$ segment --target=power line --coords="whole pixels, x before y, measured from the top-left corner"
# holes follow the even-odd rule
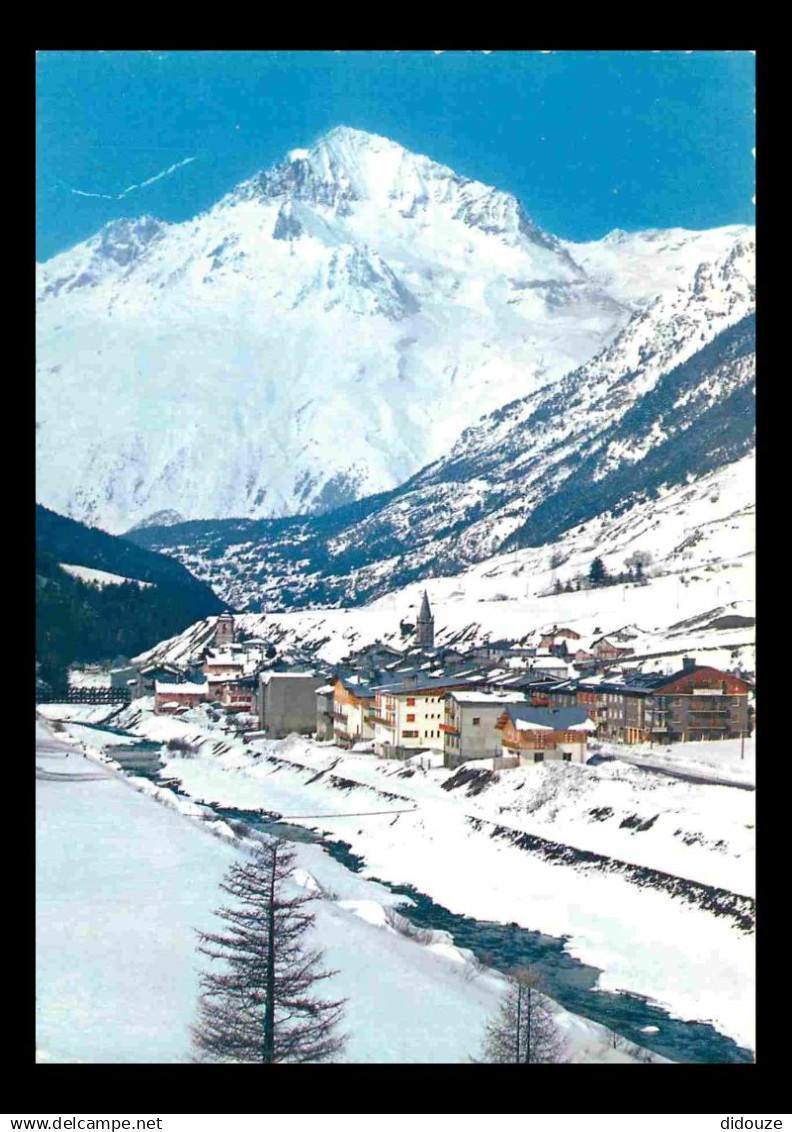
[[[393,814],[410,813],[417,812],[419,808],[417,806],[410,809],[402,809],[390,811],[379,811],[330,814],[288,815],[282,815],[278,818],[273,820],[273,824],[284,821],[301,820],[311,818],[329,818],[359,816],[387,816]]]

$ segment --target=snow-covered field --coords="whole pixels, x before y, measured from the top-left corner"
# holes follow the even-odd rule
[[[37,723],[37,1057],[44,1062],[181,1062],[190,1060],[188,1025],[193,1021],[200,958],[194,952],[194,928],[207,928],[220,898],[217,887],[224,871],[244,847],[221,834],[231,832],[222,823],[202,821],[200,808],[140,779],[128,780],[96,757],[103,734],[80,729],[90,757],[85,758],[69,726],[57,734],[43,718]],[[317,891],[315,935],[329,966],[337,970],[331,991],[348,997],[345,1028],[351,1037],[344,1057],[351,1062],[458,1062],[478,1053],[485,1023],[496,1007],[505,984],[497,973],[480,969],[440,931],[423,944],[403,933],[405,926],[391,910],[398,898],[381,885],[348,871],[316,845],[300,844],[294,883]],[[612,1050],[608,1030],[558,1008],[557,1017],[574,1060],[628,1062],[648,1056],[629,1043]],[[171,731],[178,721],[153,719],[154,730]]]
[[[638,765],[663,768],[682,773],[745,785],[756,785],[756,740],[754,735],[743,740],[735,739],[709,742],[681,743],[666,747],[646,743],[627,746],[605,741],[595,742],[597,753],[610,754]]]
[[[747,928],[752,915],[754,794],[728,787],[705,786],[647,773],[618,761],[596,767],[548,764],[506,772],[478,787],[462,781],[449,790],[450,771],[385,762],[298,737],[243,746],[211,734],[202,708],[179,720],[154,716],[134,704],[122,714],[135,734],[163,742],[178,735],[198,744],[193,758],[167,758],[166,773],[177,776],[192,799],[245,809],[265,809],[343,840],[365,859],[365,874],[392,883],[410,884],[453,912],[485,920],[510,922],[568,940],[565,950],[583,962],[603,969],[598,986],[611,991],[628,990],[648,996],[677,1017],[709,1022],[743,1046],[753,1046],[753,934]],[[385,816],[353,816],[409,808],[414,812]]]

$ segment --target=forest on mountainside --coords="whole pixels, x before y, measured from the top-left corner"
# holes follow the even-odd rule
[[[86,663],[108,661],[119,655],[132,656],[181,631],[198,619],[220,612],[224,606],[211,589],[174,560],[37,506],[36,511],[36,657],[41,678],[52,684],[65,683],[67,666],[74,661]],[[151,583],[143,588],[134,580],[102,586],[76,578],[63,569],[61,563],[85,566]]]

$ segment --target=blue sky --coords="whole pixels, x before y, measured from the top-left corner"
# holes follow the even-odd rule
[[[754,55],[749,52],[201,52],[145,51],[141,52],[40,52],[37,57],[37,256],[42,260],[88,237],[113,218],[149,213],[169,221],[184,220],[210,205],[241,180],[279,160],[291,148],[305,146],[339,123],[382,134],[459,172],[515,194],[538,225],[559,236],[574,239],[598,238],[613,228],[681,227],[698,228],[753,221]]]

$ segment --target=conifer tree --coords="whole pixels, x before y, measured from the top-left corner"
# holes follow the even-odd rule
[[[509,986],[497,1014],[487,1027],[482,1060],[488,1062],[523,1064],[560,1062],[564,1060],[564,1043],[547,999],[539,989],[540,978],[530,965],[514,969],[508,973]]]
[[[607,576],[607,572],[604,564],[601,558],[597,557],[592,562],[589,571],[589,580],[593,586],[598,586],[605,583]]]
[[[307,947],[304,938],[316,918],[305,908],[315,894],[286,895],[285,886],[294,866],[295,848],[278,838],[263,842],[250,860],[232,865],[220,886],[233,900],[215,914],[229,926],[224,932],[199,932],[199,951],[223,967],[202,974],[198,1021],[192,1032],[197,1061],[232,1062],[320,1062],[338,1059],[346,1039],[338,1033],[345,1000],[328,1000],[317,995],[317,986],[337,972],[321,969],[322,953]]]

